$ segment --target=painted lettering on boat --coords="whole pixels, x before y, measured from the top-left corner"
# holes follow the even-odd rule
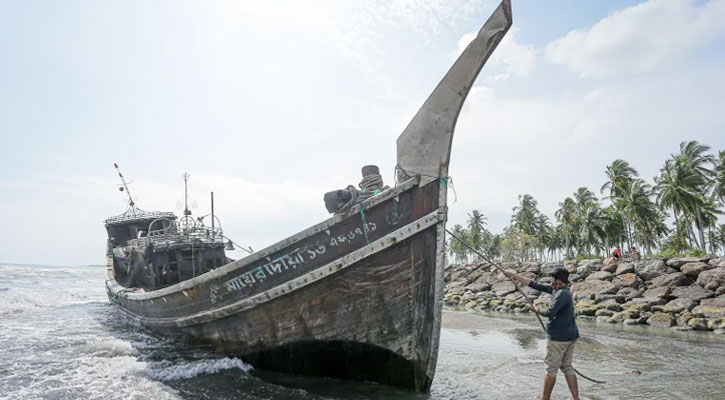
[[[329,247],[345,246],[350,244],[354,241],[364,241],[367,233],[375,231],[378,228],[374,222],[368,222],[363,225],[363,227],[354,229],[342,234],[334,235],[327,231],[328,239],[324,239],[314,244],[316,245],[298,248],[288,253],[273,259],[269,257],[265,258],[266,262],[248,271],[241,275],[227,281],[223,284],[227,292],[231,292],[238,291],[244,288],[251,287],[273,276],[298,267],[312,260],[325,253]],[[219,301],[220,295],[216,289],[213,294],[213,303]]]

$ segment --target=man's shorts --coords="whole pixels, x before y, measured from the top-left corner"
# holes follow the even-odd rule
[[[545,359],[546,369],[549,376],[556,377],[558,371],[560,368],[565,375],[576,375],[572,365],[576,340],[570,341],[559,341],[547,340],[547,350]]]

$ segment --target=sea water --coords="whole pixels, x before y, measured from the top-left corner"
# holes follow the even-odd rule
[[[104,287],[105,269],[100,266],[57,267],[24,265],[0,265],[0,399],[393,399],[533,399],[540,393],[544,371],[545,338],[535,320],[529,316],[515,318],[472,313],[444,312],[437,372],[430,394],[422,395],[373,384],[279,374],[256,370],[239,359],[216,354],[208,349],[188,347],[154,335],[130,322],[108,302]],[[667,329],[598,325],[581,323],[582,336],[576,348],[575,365],[583,373],[608,381],[603,386],[579,380],[583,399],[725,399],[725,337],[710,333],[674,331]],[[565,383],[561,378],[554,392],[554,399],[569,399]]]

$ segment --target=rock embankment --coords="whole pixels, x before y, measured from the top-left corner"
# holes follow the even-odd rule
[[[725,257],[706,256],[700,258],[648,259],[636,262],[624,261],[617,263],[608,263],[602,260],[551,262],[504,262],[500,264],[504,269],[512,269],[521,275],[545,283],[551,283],[549,275],[558,268],[566,268],[570,273],[571,288],[575,302],[575,310],[578,317],[594,319],[599,323],[645,324],[682,330],[714,331],[725,334]],[[524,313],[530,312],[523,295],[516,290],[514,284],[494,267],[487,263],[462,265],[449,265],[445,271],[446,284],[443,299],[444,305],[467,310]],[[549,305],[552,296],[524,286],[523,291],[538,307],[544,308]]]

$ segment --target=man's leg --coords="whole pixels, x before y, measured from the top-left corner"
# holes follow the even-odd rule
[[[573,367],[573,357],[576,341],[576,340],[570,343],[566,349],[564,353],[562,358],[561,369],[565,376],[566,381],[571,393],[573,400],[579,400],[578,384],[577,380],[576,373]]]
[[[545,359],[546,369],[547,372],[545,378],[542,400],[549,400],[556,382],[556,376],[558,371],[561,366],[566,347],[567,342],[559,342],[548,340],[547,343],[547,350]]]
[[[568,386],[572,395],[572,399],[575,400],[579,400],[578,385],[577,377],[576,374],[572,374],[574,375],[565,375],[565,378]]]
[[[545,376],[544,388],[543,391],[542,400],[549,400],[556,382],[556,376],[551,376],[547,373]]]

